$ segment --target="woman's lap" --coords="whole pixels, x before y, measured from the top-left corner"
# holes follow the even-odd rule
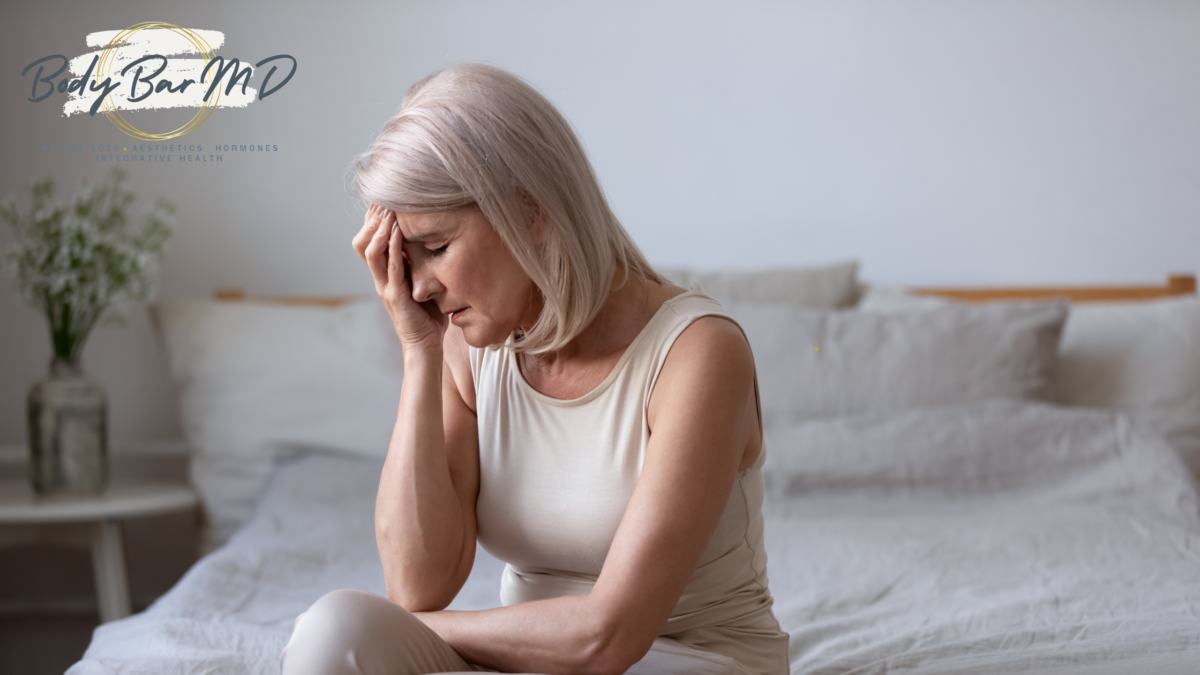
[[[466,661],[449,645],[408,611],[386,598],[373,593],[347,589],[329,592],[296,619],[294,631],[280,658],[282,675],[424,675],[430,673],[461,675],[494,671]],[[742,675],[748,672],[729,657],[696,649],[669,638],[658,638],[645,657],[627,671],[627,675]]]

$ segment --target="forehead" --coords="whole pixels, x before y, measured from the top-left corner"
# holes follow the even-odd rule
[[[396,212],[396,219],[405,243],[414,243],[445,235],[456,231],[463,226],[467,219],[464,214],[457,211],[448,212],[426,213],[412,213]]]

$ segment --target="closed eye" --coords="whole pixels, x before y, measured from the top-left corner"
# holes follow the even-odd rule
[[[447,250],[448,244],[436,249],[426,249],[428,254],[433,257],[439,256]]]

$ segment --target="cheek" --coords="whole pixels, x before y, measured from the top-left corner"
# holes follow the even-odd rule
[[[505,269],[502,273],[497,275],[493,292],[497,302],[502,303],[509,318],[515,320],[524,313],[529,301],[532,282],[519,267],[515,269]]]
[[[464,260],[458,268],[457,280],[463,290],[469,292],[476,298],[487,299],[493,303],[498,297],[503,297],[505,289],[510,283],[503,265],[497,265],[497,256],[482,251]]]
[[[489,320],[504,323],[509,323],[519,320],[527,306],[532,282],[516,260],[497,237],[493,240],[474,242],[455,266],[457,272],[453,277],[458,285],[452,292],[458,291],[460,299],[478,305],[480,310]]]

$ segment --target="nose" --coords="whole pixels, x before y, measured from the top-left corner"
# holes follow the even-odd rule
[[[413,290],[412,295],[415,302],[425,302],[431,299],[435,295],[445,290],[445,288],[426,268],[419,260],[410,265]]]

